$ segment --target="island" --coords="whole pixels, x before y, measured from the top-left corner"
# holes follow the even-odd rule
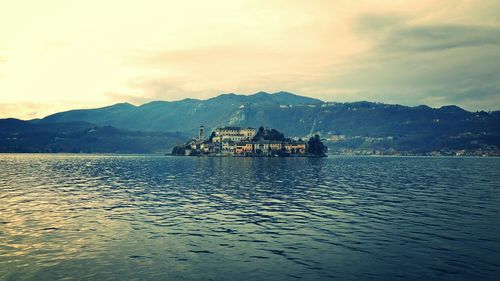
[[[295,139],[287,138],[278,130],[261,127],[257,130],[249,127],[225,127],[217,128],[211,132],[208,138],[205,138],[205,127],[200,125],[197,137],[192,139],[181,145],[175,146],[172,151],[172,155],[193,156],[224,156],[247,157],[326,157],[327,148],[323,143],[318,134],[310,137],[307,142],[299,138]]]

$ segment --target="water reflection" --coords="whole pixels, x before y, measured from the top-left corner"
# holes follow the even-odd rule
[[[416,158],[366,158],[338,157],[326,159],[290,159],[212,158],[76,155],[1,155],[0,160],[0,280],[52,280],[70,277],[86,280],[159,280],[234,280],[237,272],[239,280],[325,280],[334,279],[349,280],[372,279],[494,280],[499,270],[500,249],[498,235],[500,227],[498,223],[500,191],[496,179],[499,175],[500,159]]]

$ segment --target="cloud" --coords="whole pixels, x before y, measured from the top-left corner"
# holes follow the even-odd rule
[[[110,100],[110,101],[115,103],[128,102],[137,105],[139,105],[152,101],[153,99],[147,97],[143,97],[138,95],[121,93],[117,92],[107,92],[103,94]]]
[[[172,50],[153,52],[146,52],[139,54],[134,61],[147,67],[154,66],[162,66],[176,64],[187,64],[215,63],[232,61],[233,63],[237,59],[245,58],[249,60],[256,58],[262,59],[274,58],[284,56],[283,52],[271,48],[267,48],[260,46],[255,46],[228,44],[223,45],[215,45],[203,47],[177,50]]]
[[[335,65],[331,67],[332,75],[323,80],[317,82],[317,87],[325,89],[329,88],[351,90],[354,95],[348,96],[363,99],[414,105],[426,103],[435,106],[446,104],[458,104],[472,110],[481,109],[494,110],[500,108],[500,26],[433,24],[412,24],[410,18],[405,18],[399,15],[365,15],[357,19],[354,30],[361,36],[372,43],[373,47],[367,52],[354,58],[344,66]]]
[[[29,101],[9,102],[0,102],[0,118],[16,118],[20,119],[27,120],[38,118],[42,118],[51,114],[58,112],[76,109],[94,108],[107,105],[109,104],[89,103],[85,103],[83,102],[76,106],[69,100],[61,100],[57,102],[33,102]]]
[[[313,62],[321,59],[321,55],[309,50],[300,48],[279,46],[270,46],[256,42],[250,45],[230,44],[223,44],[176,50],[162,50],[135,52],[126,57],[125,65],[152,72],[152,77],[164,77],[169,81],[175,80],[175,84],[184,84],[184,90],[212,90],[237,88],[249,80],[260,80],[266,76],[270,78],[278,76],[293,75],[306,72],[315,67]],[[157,86],[163,87],[163,83],[151,83]]]
[[[388,37],[378,46],[382,51],[408,53],[420,52],[441,51],[456,48],[464,48],[489,45],[496,46],[500,45],[500,27],[478,26],[448,25],[431,25],[419,26],[403,25],[403,26],[391,29]]]
[[[209,90],[200,91],[196,91],[186,88],[186,83],[182,81],[165,78],[164,79],[157,77],[136,77],[129,80],[126,84],[128,89],[120,92],[106,92],[105,95],[108,99],[114,102],[122,102],[126,101],[138,105],[153,101],[162,100],[177,100],[189,97],[197,97],[210,96],[214,92]]]
[[[0,103],[0,118],[21,118],[26,120],[40,117],[47,114],[52,113],[56,110],[62,107],[49,104],[29,102],[18,102],[16,103]]]
[[[355,30],[360,36],[372,39],[376,38],[375,47],[376,51],[391,53],[409,53],[439,51],[457,48],[464,48],[482,46],[496,46],[500,45],[500,23],[495,25],[475,24],[466,25],[460,24],[439,24],[433,23],[415,24],[411,23],[412,18],[405,18],[399,15],[368,15],[359,16],[355,25]]]
[[[305,1],[229,1],[206,2],[189,1],[173,1],[119,2],[120,13],[113,13],[118,2],[86,1],[76,9],[71,3],[43,3],[27,11],[23,5],[13,0],[0,20],[0,102],[18,104],[30,100],[69,108],[107,105],[111,102],[127,101],[140,104],[154,100],[176,100],[186,98],[206,98],[228,92],[248,94],[260,91],[275,92],[282,90],[333,101],[371,100],[412,105],[427,103],[436,107],[452,102],[470,109],[499,109],[499,100],[500,3],[496,1],[462,0],[425,0],[329,1],[325,0]],[[18,14],[23,14],[32,21],[23,21]],[[46,113],[42,107],[38,116]]]

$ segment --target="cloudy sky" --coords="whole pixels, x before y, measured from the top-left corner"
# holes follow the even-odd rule
[[[292,0],[162,1],[82,1],[58,0],[30,1],[3,1],[0,11],[0,117],[36,118],[62,110],[103,106],[124,101],[140,104],[153,100],[176,100],[188,97],[207,98],[224,93],[250,94],[260,91],[274,92],[282,90],[330,101],[351,101],[364,100],[411,105],[426,104],[437,107],[448,104],[456,104],[470,110],[500,110],[500,0],[437,1],[415,0],[357,0],[296,1]]]

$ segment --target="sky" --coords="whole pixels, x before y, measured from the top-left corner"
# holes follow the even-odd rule
[[[264,0],[162,1],[146,0],[136,1],[0,0],[0,118],[13,117],[24,119],[38,118],[63,110],[100,107],[120,102],[129,102],[137,105],[156,100],[172,101],[187,98],[205,99],[225,93],[253,94],[260,91],[273,92],[286,91],[327,101],[346,102],[364,100],[414,106],[424,104],[436,107],[453,103],[469,110],[500,110],[500,0],[441,0],[359,0],[355,1],[329,0]]]

